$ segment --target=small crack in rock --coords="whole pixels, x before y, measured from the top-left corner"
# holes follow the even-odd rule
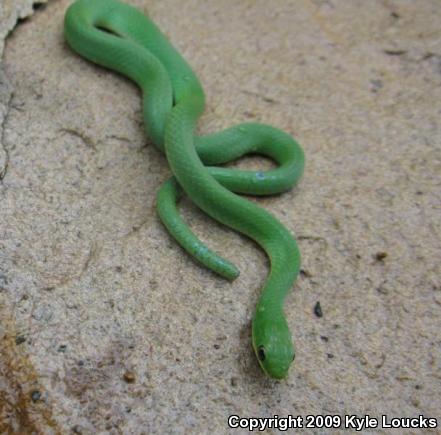
[[[6,146],[5,141],[5,137],[6,125],[12,108],[13,92],[11,93],[6,104],[6,111],[0,128],[1,132],[0,139],[0,145],[3,149],[5,153],[5,161],[4,165],[0,170],[0,181],[3,182],[8,170],[10,158],[9,150]]]
[[[81,139],[86,146],[96,151],[97,149],[96,145],[92,138],[86,135],[85,134],[74,129],[68,128],[62,128],[58,130],[59,132],[69,134],[78,138]]]

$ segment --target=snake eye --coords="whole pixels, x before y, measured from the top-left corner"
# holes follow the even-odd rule
[[[259,346],[258,350],[257,354],[258,352],[258,357],[260,361],[264,361],[265,359],[265,351],[263,346]]]

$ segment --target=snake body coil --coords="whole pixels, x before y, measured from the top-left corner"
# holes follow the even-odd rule
[[[65,37],[72,48],[87,59],[125,75],[137,83],[143,92],[143,114],[146,128],[155,146],[166,154],[173,176],[163,184],[156,198],[160,218],[171,234],[185,250],[207,267],[230,280],[238,276],[239,272],[235,266],[206,247],[191,231],[179,215],[176,204],[182,194],[188,195],[195,204],[213,218],[256,241],[268,254],[270,261],[270,271],[263,288],[252,322],[253,347],[263,371],[276,378],[284,378],[295,356],[290,332],[283,311],[283,303],[297,276],[300,266],[300,255],[294,238],[286,228],[264,209],[241,197],[236,193],[266,195],[283,192],[292,187],[302,174],[304,165],[303,151],[290,135],[270,126],[253,123],[241,124],[218,133],[197,137],[194,132],[198,118],[204,110],[205,98],[200,82],[186,62],[151,21],[135,8],[115,0],[78,0],[68,8],[65,18]],[[239,158],[247,153],[260,154],[271,158],[279,165],[276,169],[265,171],[247,171],[217,166]]]

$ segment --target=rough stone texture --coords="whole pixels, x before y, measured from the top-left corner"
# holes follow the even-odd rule
[[[43,0],[37,3],[31,0],[2,0],[0,3],[0,57],[3,52],[5,39],[11,30],[13,29],[17,22],[22,22],[30,16],[35,8],[43,6],[47,0]],[[5,119],[8,114],[12,91],[8,81],[4,74],[2,61],[0,63],[0,133],[4,132],[4,127]],[[7,150],[4,146],[4,137],[2,136],[0,140],[0,180],[3,178],[7,169],[9,157]]]
[[[303,258],[303,272],[286,303],[286,313],[296,341],[297,358],[287,380],[275,381],[263,377],[250,348],[250,319],[268,266],[264,255],[253,243],[211,221],[184,200],[182,211],[200,237],[239,266],[243,274],[231,284],[195,264],[169,237],[154,212],[155,194],[170,172],[166,160],[151,145],[143,130],[138,89],[124,78],[94,66],[71,52],[62,39],[62,19],[69,1],[49,2],[8,37],[3,61],[7,77],[1,76],[1,140],[0,304],[2,347],[0,362],[0,433],[8,429],[24,433],[225,433],[228,414],[250,416],[340,414],[441,417],[440,276],[441,11],[438,0],[267,1],[131,0],[150,14],[197,71],[207,93],[208,107],[199,125],[202,132],[215,131],[248,119],[273,124],[295,135],[306,150],[307,165],[303,181],[290,193],[258,201],[297,234]],[[0,35],[6,35],[19,15],[30,12],[31,1],[4,1]],[[254,157],[241,165],[253,167],[267,163]],[[319,319],[312,309],[319,300],[323,314]]]

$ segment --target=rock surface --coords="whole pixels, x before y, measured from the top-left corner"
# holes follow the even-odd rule
[[[241,276],[231,284],[195,264],[166,233],[155,213],[155,192],[170,173],[167,162],[151,144],[143,131],[139,93],[134,84],[75,55],[63,42],[62,19],[69,2],[60,0],[39,8],[32,17],[22,22],[6,40],[0,79],[1,144],[0,149],[0,305],[2,348],[0,359],[0,432],[31,433],[226,433],[228,415],[253,416],[335,414],[441,417],[440,215],[441,153],[441,11],[436,0],[402,1],[322,0],[282,1],[207,1],[135,0],[129,2],[147,11],[199,74],[207,94],[207,109],[199,124],[201,132],[214,131],[249,120],[273,124],[293,134],[305,148],[307,163],[304,178],[293,191],[274,198],[259,199],[259,203],[275,214],[298,238],[303,258],[303,270],[285,306],[298,354],[287,380],[275,381],[263,377],[250,348],[250,321],[267,269],[267,258],[252,242],[213,222],[184,199],[181,211],[200,237],[240,267]],[[2,1],[0,34],[4,39],[17,20],[33,11],[30,1]],[[266,165],[263,159],[249,158],[241,166]]]

